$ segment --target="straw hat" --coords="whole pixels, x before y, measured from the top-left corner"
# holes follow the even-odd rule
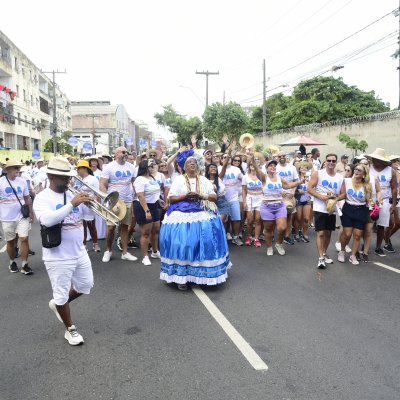
[[[108,154],[107,153],[103,153],[101,156],[102,159],[107,158],[111,161],[112,161],[112,157]]]
[[[149,156],[150,158],[150,154],[154,154],[154,153],[156,154],[156,158],[159,159],[161,158],[162,154],[163,153],[160,150],[156,149],[151,148],[153,149],[149,149],[146,154],[148,158]]]
[[[296,161],[295,166],[297,169],[298,170],[302,167],[304,167],[308,169],[311,169],[313,166],[313,164],[309,162],[305,161],[300,161],[302,162],[297,162]]]
[[[395,160],[400,159],[400,156],[398,155],[391,155],[388,157],[390,161],[394,161]]]
[[[22,167],[24,164],[14,159],[9,159],[5,164],[3,168],[6,169],[10,167]]]
[[[42,168],[41,171],[48,174],[66,176],[76,176],[76,172],[75,170],[71,170],[69,161],[66,158],[59,156],[58,157],[54,157],[50,160],[48,165]]]
[[[371,159],[375,159],[389,163],[390,161],[384,149],[382,148],[376,148],[374,152],[372,154],[366,155],[366,157]]]

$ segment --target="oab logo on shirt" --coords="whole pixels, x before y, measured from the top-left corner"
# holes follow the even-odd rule
[[[279,172],[279,176],[284,177],[292,177],[292,173],[289,169],[289,171],[281,171]]]
[[[268,183],[267,188],[271,190],[278,190],[282,189],[282,184],[280,183]]]
[[[261,181],[256,181],[251,182],[248,182],[248,186],[251,188],[257,188],[262,186],[262,185]]]
[[[6,186],[5,191],[8,194],[12,194],[13,192],[12,188],[11,187],[7,187]],[[19,186],[18,185],[15,189],[17,193],[21,193],[22,195],[23,191],[22,193],[22,188]]]
[[[351,188],[347,190],[347,194],[352,197],[361,199],[365,196],[364,195],[363,191],[356,191]]]
[[[132,175],[132,174],[129,170],[123,171],[119,171],[119,170],[115,172],[115,176],[118,178],[122,178],[131,177]]]
[[[378,181],[381,182],[386,182],[387,180],[386,181],[386,177],[385,175],[381,175],[379,176],[378,177]]]
[[[338,183],[336,182],[332,182],[327,180],[323,180],[322,182],[322,186],[325,188],[334,189],[338,189]]]

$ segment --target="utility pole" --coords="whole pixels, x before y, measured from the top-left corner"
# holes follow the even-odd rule
[[[265,58],[263,61],[263,108],[262,112],[263,130],[263,134],[267,133],[266,132],[266,75]]]
[[[53,137],[53,151],[54,155],[57,155],[57,125],[56,104],[56,89],[55,74],[64,74],[67,72],[65,71],[56,71],[52,70],[54,71],[42,71],[42,73],[49,74],[51,73],[53,78],[52,80],[53,86],[53,94],[52,98],[53,110],[53,128],[51,133]]]
[[[92,117],[92,133],[91,131],[92,137],[92,141],[93,145],[92,150],[92,154],[96,154],[96,147],[97,143],[96,136],[96,132],[94,124],[94,120],[96,117],[100,117],[100,115],[93,114]]]
[[[209,75],[219,75],[219,71],[215,72],[209,72],[208,70],[206,71],[200,72],[196,71],[196,74],[199,74],[206,75],[206,109],[208,106],[208,79]]]
[[[225,89],[223,92],[223,105],[225,105]]]
[[[398,59],[399,64],[397,68],[398,69],[399,77],[399,101],[398,110],[400,110],[400,0],[399,1],[399,7],[397,11],[397,15],[399,19],[399,24],[398,41],[399,47],[398,52],[399,50]]]

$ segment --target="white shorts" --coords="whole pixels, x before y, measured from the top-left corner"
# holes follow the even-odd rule
[[[93,273],[90,258],[85,250],[78,259],[72,260],[67,260],[49,261],[44,263],[52,285],[53,295],[56,305],[63,305],[68,302],[69,294],[71,287],[78,293],[89,294],[93,285]]]
[[[249,211],[247,212],[254,211],[260,211],[261,203],[262,205],[263,196],[250,196],[248,195],[246,199],[246,202],[247,206],[245,211]]]
[[[92,221],[94,220],[96,215],[94,211],[88,207],[87,206],[83,206],[82,209],[82,219],[85,221]]]
[[[389,203],[389,199],[384,199],[383,203],[380,207],[379,214],[379,218],[377,221],[377,226],[388,227],[389,227],[390,221],[390,214],[391,204]]]
[[[18,221],[2,221],[2,227],[4,235],[6,241],[12,241],[16,236],[17,233],[19,237],[28,237],[28,233],[31,225],[29,221],[30,221],[29,218],[23,218]]]

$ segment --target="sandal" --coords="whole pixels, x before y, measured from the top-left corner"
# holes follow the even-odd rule
[[[177,288],[182,291],[186,291],[187,289],[187,285],[185,284],[177,284]]]

